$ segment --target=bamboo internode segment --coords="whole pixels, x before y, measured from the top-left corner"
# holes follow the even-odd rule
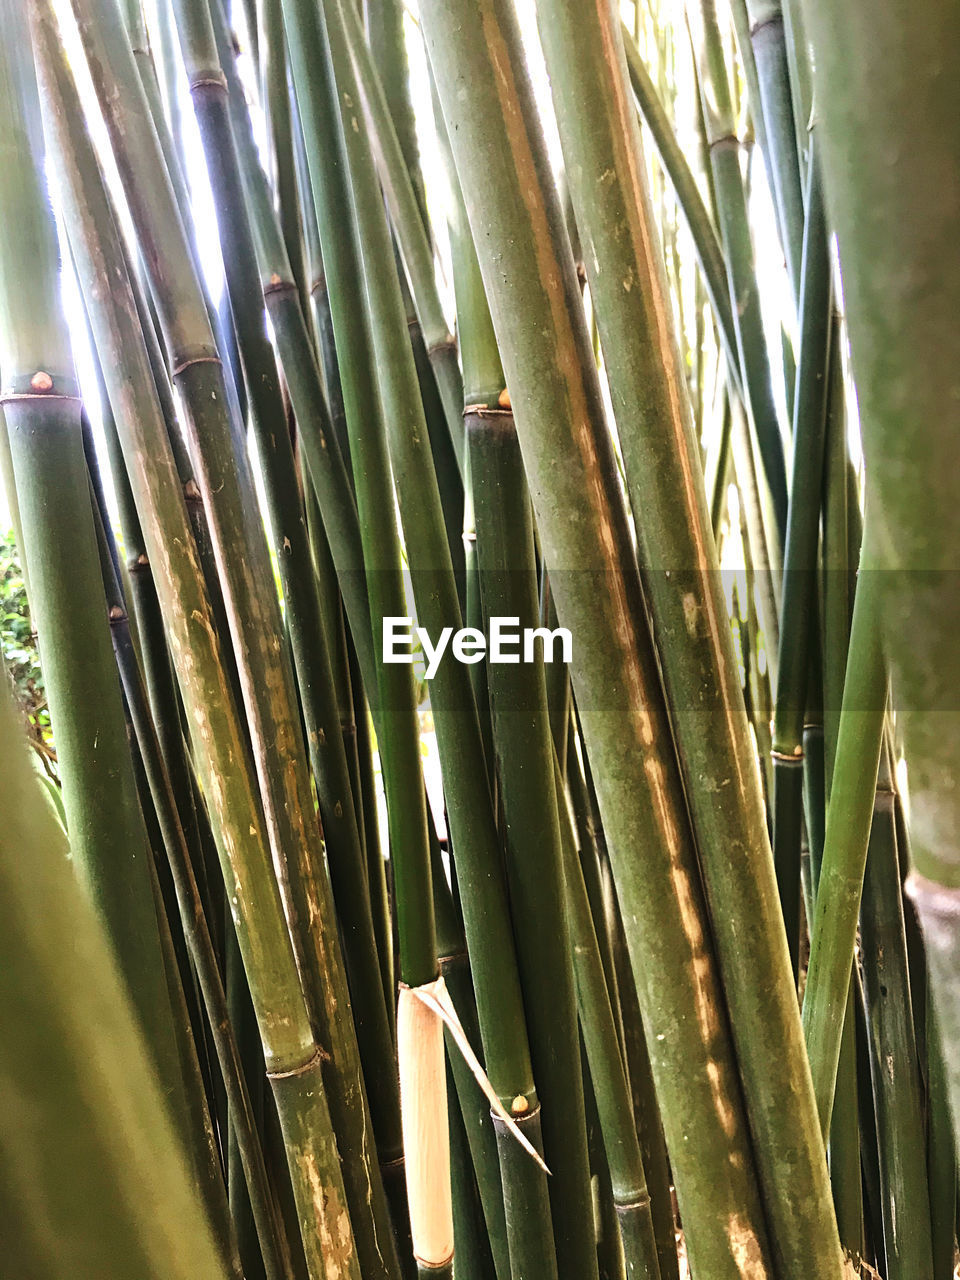
[[[397,1017],[398,1052],[407,1191],[414,1253],[421,1265],[442,1267],[452,1259],[454,1244],[443,1031],[444,1023],[439,1013],[418,994],[423,988],[400,987]],[[432,990],[443,983],[442,978],[425,985]]]

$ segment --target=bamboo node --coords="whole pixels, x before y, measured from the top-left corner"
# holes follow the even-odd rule
[[[266,1071],[267,1078],[272,1081],[295,1078],[305,1076],[325,1061],[331,1061],[330,1055],[324,1051],[321,1047],[317,1047],[311,1058],[299,1066],[279,1071]]]
[[[431,345],[427,350],[428,358],[444,350],[451,350],[456,351],[457,347],[456,341],[452,334],[447,334],[444,338]]]

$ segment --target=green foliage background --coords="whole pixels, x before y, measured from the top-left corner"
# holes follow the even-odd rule
[[[49,716],[36,636],[32,627],[21,565],[13,531],[0,532],[0,645],[5,669],[14,691],[31,743],[48,777],[56,779],[56,757],[52,741]]]

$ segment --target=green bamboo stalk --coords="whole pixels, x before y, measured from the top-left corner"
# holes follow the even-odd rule
[[[260,38],[259,43],[260,94],[269,145],[268,164],[283,241],[292,277],[296,284],[302,309],[306,310],[309,298],[300,196],[296,170],[293,107],[288,79],[288,63],[280,0],[262,0],[259,9]],[[230,58],[226,57],[218,32],[221,64],[229,82],[232,118],[236,121],[235,91],[230,81]],[[242,150],[241,138],[236,138],[238,151]],[[256,219],[250,210],[251,222]],[[215,3],[210,10],[221,7]]]
[[[577,989],[577,1003],[609,1168],[628,1279],[660,1280],[661,1273],[651,1207],[630,1090],[613,1009],[569,815],[561,798],[559,816],[566,894],[568,926],[570,930]],[[562,782],[558,765],[555,780],[558,789]]]
[[[540,27],[578,226],[589,248],[584,254],[637,531],[645,600],[651,614],[695,834],[752,1131],[774,1251],[784,1275],[808,1276],[815,1259],[820,1269],[839,1271],[840,1256],[812,1093],[806,1075],[801,1026],[785,942],[758,774],[742,765],[752,750],[696,442],[682,375],[633,113],[625,108],[627,68],[618,48],[619,29],[603,4],[576,11],[563,0],[538,0]],[[742,918],[754,922],[747,937],[740,927]],[[742,861],[730,859],[733,848],[740,848]]]
[[[369,50],[366,45],[358,12],[352,4],[343,9],[345,31],[371,141],[375,147],[379,174],[405,265],[428,356],[434,372],[456,458],[462,475],[465,449],[462,414],[463,387],[455,340],[445,319],[437,288],[432,249],[411,173],[398,137],[385,93]]]
[[[372,1213],[374,1222],[357,1236],[373,1274],[393,1257],[392,1240],[377,1167],[363,1159],[367,1105],[352,1022],[340,1016],[350,1001],[326,885],[314,872],[323,866],[290,667],[285,654],[279,609],[249,472],[243,453],[235,448],[220,365],[187,254],[169,187],[155,180],[162,168],[130,67],[129,50],[119,26],[108,17],[114,0],[79,0],[75,10],[133,216],[152,275],[170,357],[185,410],[185,426],[207,504],[241,676],[268,830],[278,866],[285,867],[291,906],[303,930],[298,943],[312,1010],[319,1020],[328,1055],[320,1065],[337,1126],[349,1153],[342,1170],[350,1186],[350,1206],[360,1219]],[[350,1238],[343,1238],[344,1251],[356,1266]],[[340,1203],[338,1188],[326,1207],[328,1212]]]
[[[867,1021],[871,1050],[871,1074],[878,1129],[885,1255],[887,1280],[932,1274],[931,1202],[927,1180],[927,1154],[924,1127],[924,1103],[912,1008],[896,833],[895,798],[888,751],[882,751],[860,910],[860,947]]]
[[[572,259],[538,134],[512,11],[490,0],[478,5],[432,1],[422,6],[421,16],[502,355],[546,562],[550,567],[560,620],[575,637],[572,673],[629,937],[629,942],[693,1263],[719,1276],[739,1274],[744,1257],[762,1275],[768,1266],[750,1152],[744,1146],[744,1120],[733,1086],[733,1063],[714,965],[704,929],[703,904],[685,817],[679,807],[679,778],[648,637],[640,624],[639,587],[615,473],[602,416],[600,395]],[[679,1009],[691,1011],[681,1053],[676,1033]],[[713,1086],[707,1085],[706,1060],[715,1074]],[[671,878],[668,848],[679,880]],[[684,910],[676,894],[681,881]]]
[[[338,250],[330,253],[332,318],[338,345],[352,354],[343,371],[343,386],[370,600],[370,616],[374,634],[381,635],[383,616],[403,616],[406,607],[399,572],[400,557],[394,517],[389,463],[378,427],[380,410],[371,358],[364,368],[363,353],[370,350],[352,234],[344,236],[342,227],[351,225],[350,202],[343,171],[328,140],[340,132],[335,99],[310,71],[325,60],[319,16],[284,0],[293,75],[301,100],[313,193],[321,231]],[[378,738],[385,774],[392,856],[403,861],[405,848],[414,867],[427,849],[426,812],[423,803],[412,681],[403,667],[378,663],[375,671],[381,706]],[[437,971],[428,946],[407,956],[405,966],[409,986],[431,981]],[[419,927],[419,895],[412,895],[412,913],[402,930],[407,947]]]
[[[391,243],[367,133],[351,105],[358,97],[339,1],[324,5],[331,53],[344,116],[343,134],[354,199],[382,400],[391,408],[385,423],[419,622],[435,637],[448,625],[460,629],[460,611],[412,353],[403,338],[405,324],[401,291],[391,260]],[[504,881],[495,871],[499,854],[475,701],[464,664],[442,661],[430,688],[446,791],[454,855],[457,860],[487,1068],[493,1086],[520,1128],[534,1141],[539,1131],[539,1109],[531,1071],[514,946],[510,939]],[[548,1277],[553,1273],[552,1255],[542,1244],[549,1239],[549,1213],[545,1175],[513,1138],[504,1122],[495,1116],[513,1268]]]
[[[447,1068],[447,1089],[451,1147],[451,1179],[453,1196],[454,1234],[456,1245],[456,1265],[458,1274],[465,1274],[473,1280],[498,1280],[484,1220],[478,1186],[454,1078],[448,1061]]]
[[[150,1062],[151,1055],[109,943],[69,868],[64,834],[40,794],[9,695],[0,691],[0,732],[4,762],[0,777],[0,799],[5,817],[0,840],[0,910],[7,953],[0,981],[0,1008],[5,1029],[2,1096],[2,1201],[5,1226],[5,1265],[24,1276],[96,1275],[113,1280],[135,1273],[218,1280],[226,1275],[206,1217],[187,1172],[183,1153]],[[70,963],[65,964],[60,943],[70,939]],[[91,1065],[96,1067],[100,1088],[90,1090]]]
[[[12,36],[0,57],[0,104],[5,162],[17,179],[4,184],[0,202],[3,230],[0,240],[0,365],[4,374],[0,388],[16,484],[16,499],[22,530],[21,552],[27,565],[58,761],[74,866],[105,924],[178,1126],[189,1147],[185,1086],[177,1056],[173,1015],[166,986],[150,872],[150,851],[137,793],[116,670],[113,661],[82,442],[81,409],[68,330],[60,299],[56,227],[43,185],[44,144],[26,10],[9,4],[3,12]],[[23,279],[24,264],[29,264],[29,280]]]
[[[951,331],[960,295],[960,270],[948,247],[955,202],[944,198],[941,175],[956,147],[958,14],[929,6],[919,10],[898,2],[878,13],[861,3],[845,7],[842,24],[831,6],[813,0],[803,8],[816,71],[817,115],[822,119],[824,178],[843,270],[845,304],[872,497],[877,510],[879,566],[886,583],[882,628],[909,761],[915,879],[911,890],[922,924],[944,1046],[953,1112],[960,1115],[960,1056],[951,1047],[958,1042],[956,898],[956,816],[951,761],[960,726],[952,691],[956,682],[956,623],[951,582],[960,523],[948,478],[955,364]],[[888,334],[909,333],[909,342],[891,354]],[[888,165],[893,147],[902,153],[902,164]],[[923,128],[924,146],[911,143]]]
[[[768,171],[772,177],[772,194],[777,210],[788,274],[799,314],[804,226],[804,197],[801,172],[797,150],[797,132],[789,67],[784,15],[780,0],[746,0],[745,6],[749,25],[750,41],[757,71],[759,97],[752,100],[754,116],[763,116],[765,145],[769,152]]]
[[[665,109],[633,39],[624,27],[623,38],[631,86],[645,124],[649,130],[688,226],[723,343],[731,378],[738,390],[741,384],[737,339],[730,299],[726,265],[714,225]]]
[[[549,1188],[558,1275],[581,1279],[597,1275],[596,1246],[591,1215],[590,1180],[572,953],[565,923],[562,857],[543,654],[532,663],[491,663],[487,672],[492,724],[505,831],[505,854],[517,952],[534,1070],[541,1102],[544,1152],[552,1173]],[[467,418],[467,441],[476,515],[479,574],[485,626],[489,633],[494,618],[516,619],[522,629],[536,627],[539,619],[532,515],[511,411],[472,411]]]
[[[821,1125],[826,1133],[832,1113],[843,1020],[841,1013],[847,1000],[879,759],[886,698],[887,677],[878,634],[878,572],[871,567],[862,569],[857,587],[835,765],[829,804],[822,866],[803,1009],[803,1022]]]
[[[798,971],[800,920],[800,848],[803,772],[803,728],[808,696],[808,675],[812,658],[816,594],[826,415],[828,358],[830,346],[831,296],[829,246],[821,191],[817,150],[813,147],[807,179],[808,215],[804,229],[803,281],[800,302],[800,350],[794,406],[794,446],[784,564],[784,581],[772,747],[774,775],[774,857],[794,971]]]
[[[102,182],[49,16],[38,15],[37,44],[49,107],[47,117],[58,160],[67,220],[83,291],[92,302],[91,318],[158,589],[176,667],[203,790],[210,803],[223,873],[259,1023],[268,1070],[283,1125],[305,1235],[317,1275],[326,1275],[326,1264],[318,1254],[325,1237],[331,1264],[352,1269],[352,1241],[344,1242],[330,1222],[339,1220],[344,1198],[334,1138],[322,1082],[320,1053],[314,1037],[251,777],[245,768],[246,750],[211,618],[208,600],[121,251]],[[107,296],[95,286],[106,277],[113,283]]]
[[[511,1273],[503,1192],[496,1139],[489,1104],[459,1051],[448,1041],[448,1067],[453,1079],[479,1192],[483,1216],[497,1280],[509,1280]],[[475,996],[462,920],[443,872],[439,842],[432,838],[433,879],[441,971],[468,1038],[479,1060],[483,1060]],[[455,1260],[458,1268],[466,1263],[457,1241]],[[457,1207],[454,1203],[455,1240]]]
[[[113,565],[101,550],[114,649],[124,695],[175,890],[180,923],[199,982],[230,1109],[230,1122],[236,1137],[268,1280],[283,1280],[290,1276],[290,1254],[278,1221],[250,1097],[230,1019],[226,995],[176,800],[147,699],[146,689],[131,636],[118,579],[107,572]]]
[[[623,1059],[627,1073],[636,1128],[638,1132],[645,1176],[651,1200],[651,1207],[661,1280],[679,1280],[679,1264],[672,1182],[660,1110],[656,1095],[651,1066],[620,912],[618,908],[614,912],[612,945],[615,983],[608,991],[615,1004],[614,1013],[623,1048]]]
[[[748,412],[760,453],[781,540],[785,538],[787,518],[787,484],[782,441],[772,391],[770,363],[763,331],[740,161],[740,142],[736,133],[734,113],[722,39],[717,19],[715,0],[690,0],[686,8],[698,66],[701,92],[712,170],[717,196],[717,212],[727,269],[728,285],[737,337],[737,347]]]
[[[410,72],[403,26],[404,7],[400,0],[364,0],[363,13],[369,48],[382,85],[384,98],[406,168],[409,174],[423,222],[429,233],[429,222],[423,173],[421,167],[415,115],[409,88]]]
[[[253,238],[244,203],[244,191],[229,116],[226,85],[206,0],[174,0],[187,73],[212,184],[232,312],[236,327],[267,500],[268,515],[285,603],[285,620],[292,647],[309,752],[318,794],[326,855],[352,996],[357,1038],[378,1150],[385,1165],[401,1158],[400,1094],[394,1076],[381,1070],[392,1051],[392,1039],[381,980],[368,887],[345,750],[339,727],[339,712],[325,627],[317,590],[275,358],[266,333]],[[325,873],[322,864],[312,868],[318,884]],[[429,881],[423,892],[429,904]]]
[[[865,1134],[861,1142],[860,1123],[865,1110],[863,1100],[872,1115],[872,1104],[866,1084],[869,1080],[869,1063],[860,1060],[859,1043],[857,974],[855,970],[841,1016],[843,1021],[837,1070],[836,1095],[829,1127],[829,1142],[831,1181],[841,1242],[848,1253],[861,1257],[864,1251],[864,1205],[862,1163],[869,1137]]]
[[[855,582],[856,565],[850,563],[850,520],[848,475],[849,461],[846,440],[847,423],[844,401],[840,318],[835,314],[832,321],[828,376],[823,499],[823,700],[827,794],[834,764],[850,627],[851,582]]]

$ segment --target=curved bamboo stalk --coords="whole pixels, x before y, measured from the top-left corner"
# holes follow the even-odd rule
[[[598,384],[573,264],[535,120],[511,7],[491,0],[476,4],[432,0],[422,6],[422,20],[502,354],[539,530],[561,621],[575,637],[572,673],[621,901],[693,1264],[718,1276],[767,1275],[769,1266],[754,1171],[736,1085],[729,1033],[705,925],[705,913],[666,715],[639,597],[640,588],[603,418]],[[679,1009],[688,1010],[687,1035],[677,1037]]]
[[[626,66],[618,47],[620,34],[604,2],[577,11],[565,0],[537,0],[541,32],[578,228],[587,247],[584,255],[637,530],[641,576],[657,645],[711,916],[774,1250],[782,1275],[839,1274],[841,1259],[784,932],[758,774],[750,765],[750,738],[705,492],[642,161],[636,120],[628,105]],[[747,936],[740,927],[743,918],[753,923]]]

